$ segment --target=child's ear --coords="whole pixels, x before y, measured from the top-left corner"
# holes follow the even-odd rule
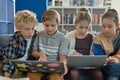
[[[61,22],[61,21],[60,19],[56,21],[57,23],[58,26]]]

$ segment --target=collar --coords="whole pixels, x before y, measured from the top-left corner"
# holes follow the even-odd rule
[[[28,41],[26,40],[25,39],[21,33],[20,31],[16,31],[14,35],[16,37],[18,37],[21,42],[24,41]]]
[[[57,38],[57,37],[59,33],[58,29],[54,35],[48,35],[45,31],[45,36],[48,37],[52,38],[53,39]]]

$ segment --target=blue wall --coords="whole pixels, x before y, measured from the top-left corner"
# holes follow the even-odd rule
[[[12,0],[0,0],[0,34],[9,34],[14,33],[14,1]]]
[[[41,17],[43,13],[46,9],[46,0],[16,0],[15,6],[16,8],[16,12],[20,10],[24,10],[27,9],[32,11],[36,13],[37,14],[37,18],[40,23],[41,21]]]

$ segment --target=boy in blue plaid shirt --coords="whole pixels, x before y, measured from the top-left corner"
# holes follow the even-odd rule
[[[0,59],[4,60],[3,61],[3,67],[2,65],[3,75],[6,77],[11,77],[12,73],[13,73],[15,68],[14,69],[14,65],[9,61],[12,60],[16,59],[21,60],[27,60],[30,56],[32,44],[34,40],[35,36],[36,38],[37,32],[33,29],[35,29],[35,27],[38,23],[37,19],[36,18],[36,14],[28,10],[24,10],[17,12],[15,18],[15,23],[16,29],[17,31],[12,35],[14,36],[11,36],[8,42],[5,46],[5,47],[1,53],[0,54]]]

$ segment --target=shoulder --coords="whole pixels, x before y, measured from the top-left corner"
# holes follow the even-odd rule
[[[39,32],[38,31],[38,36],[41,37],[45,36],[46,34],[44,30],[43,30]]]
[[[100,39],[104,36],[102,35],[104,34],[100,33],[96,35],[95,36],[94,38]]]
[[[89,32],[88,32],[88,36],[92,38],[95,36],[91,33]]]
[[[120,37],[120,31],[117,31],[116,38],[119,37]]]
[[[35,30],[32,38],[33,39],[38,35],[38,31]]]
[[[39,30],[38,34],[45,34],[44,30],[40,31]]]
[[[34,33],[34,35],[37,35],[38,33],[39,32],[35,30]]]
[[[87,33],[86,37],[83,39],[91,42],[93,41],[93,34],[89,33]]]
[[[105,40],[103,39],[103,35],[104,34],[100,33],[96,35],[95,35],[93,39],[94,42],[97,43],[98,43],[102,40]]]
[[[21,37],[22,36],[20,32],[18,31],[16,31],[11,37],[10,35],[10,40],[18,40],[20,36]]]
[[[120,39],[120,31],[117,31],[117,33],[115,37],[114,41],[119,41]]]
[[[56,33],[58,37],[63,38],[65,38],[65,35],[62,33],[58,31]]]
[[[24,37],[22,35],[19,31],[16,31],[9,39],[10,42],[16,42],[17,43],[25,41]]]
[[[68,38],[72,38],[75,37],[75,31],[70,31],[72,32],[67,33],[66,37]]]

